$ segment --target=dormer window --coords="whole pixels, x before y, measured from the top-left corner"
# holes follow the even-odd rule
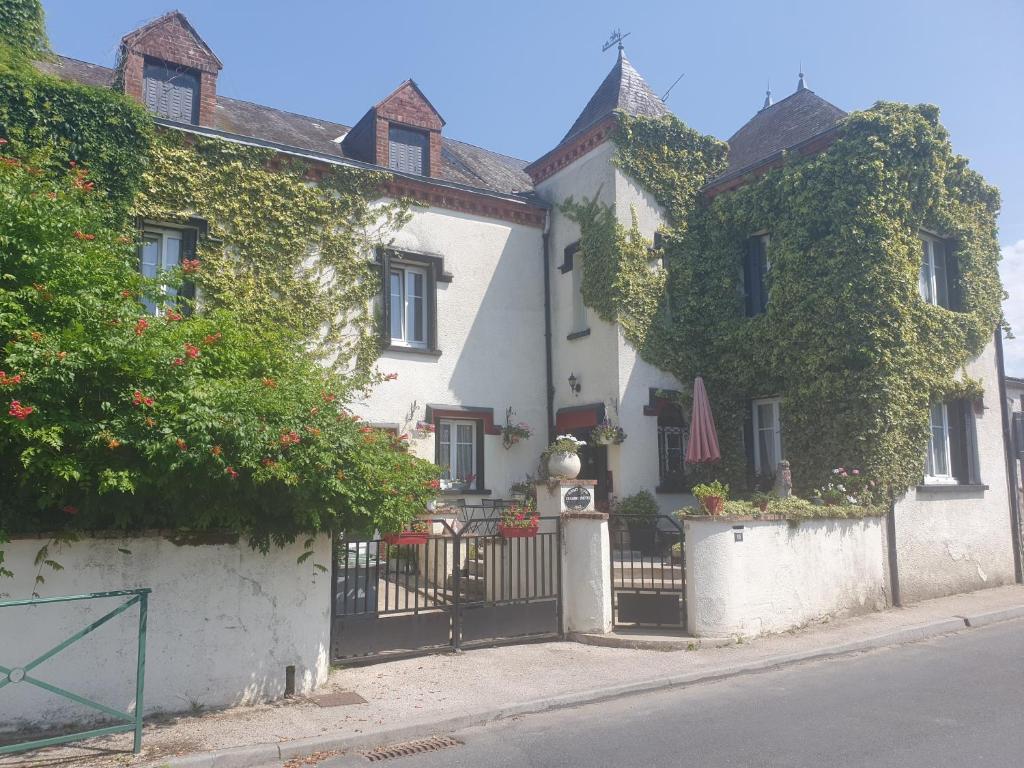
[[[185,123],[198,124],[199,98],[199,74],[189,69],[177,67],[156,61],[145,60],[143,72],[143,101],[148,110],[159,117]]]
[[[389,129],[389,168],[396,171],[418,175],[429,175],[429,137],[427,132],[390,124]]]

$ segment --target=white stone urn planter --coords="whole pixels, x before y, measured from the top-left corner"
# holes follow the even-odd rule
[[[576,478],[581,470],[581,461],[579,456],[574,453],[559,452],[550,454],[547,461],[548,473],[550,477],[560,477],[570,479]]]

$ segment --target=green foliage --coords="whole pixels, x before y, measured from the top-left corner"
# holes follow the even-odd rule
[[[0,0],[0,43],[28,54],[40,54],[48,51],[49,47],[45,30],[45,21],[42,6],[39,0]]]
[[[798,521],[820,519],[858,519],[868,517],[880,517],[886,514],[885,505],[873,504],[856,505],[852,504],[830,505],[817,504],[805,499],[793,496],[785,499],[771,498],[767,510],[762,511],[755,502],[740,500],[726,500],[721,517],[744,517],[757,519]],[[675,513],[682,519],[689,517],[708,518],[707,512],[702,507],[686,507]]]
[[[648,490],[643,490],[631,495],[615,500],[613,506],[614,514],[628,517],[630,522],[638,523],[653,522],[659,513],[659,507],[653,495]]]
[[[560,435],[553,442],[546,447],[542,453],[542,458],[547,458],[553,454],[563,453],[576,455],[584,444],[585,446],[585,441],[580,440],[571,435]]]
[[[134,214],[151,221],[183,222],[195,215],[209,223],[209,238],[201,239],[197,251],[204,268],[197,281],[203,296],[202,307],[230,309],[249,323],[291,327],[339,370],[355,370],[367,380],[379,350],[372,300],[380,290],[379,272],[367,255],[406,215],[406,205],[371,204],[387,175],[352,168],[334,167],[312,184],[306,162],[279,158],[273,150],[165,131],[157,137],[142,191],[136,198]]]
[[[724,500],[728,499],[729,491],[729,486],[717,480],[706,483],[696,484],[691,491],[692,495],[702,503],[707,497],[716,497]]]
[[[180,304],[161,317],[145,315],[139,297],[158,298],[158,287],[140,277],[131,230],[110,227],[109,203],[78,170],[53,177],[41,170],[53,164],[44,154],[14,157],[8,144],[0,168],[0,370],[0,479],[0,530],[27,531],[169,528],[181,530],[227,529],[243,533],[260,549],[335,526],[399,528],[434,495],[436,467],[409,454],[403,441],[358,423],[340,406],[352,396],[356,382],[320,365],[294,327],[255,322],[221,307],[183,319]],[[176,271],[159,280],[173,285],[182,279]]]
[[[845,118],[833,145],[819,155],[788,158],[785,165],[711,200],[697,191],[722,165],[719,145],[699,142],[678,120],[621,117],[623,127],[617,134],[617,164],[654,194],[669,215],[662,242],[669,275],[623,280],[622,274],[640,274],[644,244],[635,227],[630,233],[615,222],[614,212],[592,201],[566,202],[565,211],[580,223],[583,258],[583,300],[604,319],[621,322],[626,337],[644,359],[686,381],[701,373],[712,397],[723,455],[720,474],[738,487],[749,486],[742,436],[744,418],[752,398],[781,394],[787,454],[798,490],[824,485],[834,466],[859,466],[886,487],[905,488],[922,477],[929,403],[978,391],[979,385],[964,374],[965,365],[982,351],[1002,319],[995,217],[999,207],[998,193],[953,152],[935,107],[881,103]],[[925,304],[917,290],[922,229],[939,233],[955,245],[963,312]],[[745,318],[742,267],[749,236],[769,231],[770,301],[766,314]]]
[[[119,225],[140,187],[152,137],[152,121],[140,106],[113,90],[84,86],[38,72],[29,61],[8,46],[0,45],[0,136],[20,146],[51,147],[48,170],[65,169],[72,160],[89,171],[91,177],[110,202],[110,217],[115,225]],[[6,7],[11,0],[0,0]]]

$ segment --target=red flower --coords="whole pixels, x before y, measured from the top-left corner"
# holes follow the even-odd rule
[[[222,336],[221,332],[216,332],[218,333],[206,335],[204,338],[203,343],[209,346],[215,344],[219,342]]]
[[[95,239],[95,234],[84,233],[77,229],[73,234],[75,238],[80,240],[91,241]]]
[[[133,392],[133,405],[138,406],[146,405],[151,407],[154,403],[154,399],[150,396],[146,396],[140,391],[137,390]]]
[[[334,402],[336,399],[336,395],[332,393],[324,392],[322,395],[323,400],[328,403]]]
[[[128,299],[133,298],[134,294],[131,291],[127,290],[122,290],[120,293],[121,297],[124,298]]]
[[[188,358],[195,359],[199,357],[200,353],[199,348],[189,343],[185,343],[184,346],[185,352]]]
[[[25,420],[30,414],[34,412],[34,408],[28,406],[24,406],[17,400],[11,400],[9,408],[9,415],[19,420]]]
[[[268,377],[264,377],[261,382],[264,387],[269,388],[277,388],[277,382],[272,378]]]
[[[182,451],[186,451],[188,450],[186,442],[182,438],[177,438],[175,442],[178,448]]]
[[[0,386],[13,386],[20,383],[22,379],[23,373],[16,374],[8,376],[4,371],[0,370]]]
[[[172,309],[168,308],[165,313],[165,319],[169,322],[179,321],[183,319],[183,316]]]
[[[218,456],[222,455],[222,449],[220,445],[214,445],[211,449],[211,455]]]
[[[374,428],[367,426],[365,426],[360,428],[360,432],[367,434],[374,432]]]
[[[266,467],[270,467],[276,463],[271,457],[266,457],[261,460],[261,464]]]
[[[284,433],[280,436],[279,441],[282,446],[298,445],[301,441],[299,434],[293,430]]]
[[[78,514],[79,510],[76,506],[70,505],[65,505],[62,510],[65,513],[69,515],[74,515]]]
[[[200,261],[197,259],[184,259],[182,262],[182,269],[184,273],[189,274],[200,272]]]
[[[133,241],[129,237],[122,235],[123,236],[118,236],[117,241],[120,243],[125,244],[129,244]]]
[[[173,359],[171,364],[173,365],[171,366],[181,366],[185,364],[185,362],[182,358],[178,357]]]
[[[137,336],[141,336],[149,326],[148,320],[141,318],[136,323],[134,331]]]
[[[9,143],[7,139],[5,138],[0,138],[0,146],[5,145]]]
[[[428,484],[430,488],[435,489],[440,489],[440,479],[431,479]]]
[[[227,466],[225,472],[230,475],[232,479],[237,479],[239,473],[231,466]]]

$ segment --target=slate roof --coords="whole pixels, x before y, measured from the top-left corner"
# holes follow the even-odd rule
[[[574,136],[583,132],[618,109],[635,116],[658,117],[670,113],[665,104],[650,88],[639,73],[626,58],[624,51],[620,48],[617,62],[601,84],[560,143],[564,143]]]
[[[729,139],[728,166],[719,179],[739,174],[743,170],[756,165],[783,150],[792,148],[832,128],[846,116],[846,112],[818,96],[807,87],[800,87],[797,91],[785,98],[761,110]]]
[[[349,126],[223,96],[218,93],[214,128],[223,132],[341,158],[345,157],[342,148],[335,140],[349,131]],[[503,194],[516,194],[533,191],[532,182],[524,170],[527,162],[445,137],[442,140],[443,180]],[[53,75],[92,86],[109,87],[114,83],[115,69],[59,56],[54,61],[37,62],[38,69]]]

